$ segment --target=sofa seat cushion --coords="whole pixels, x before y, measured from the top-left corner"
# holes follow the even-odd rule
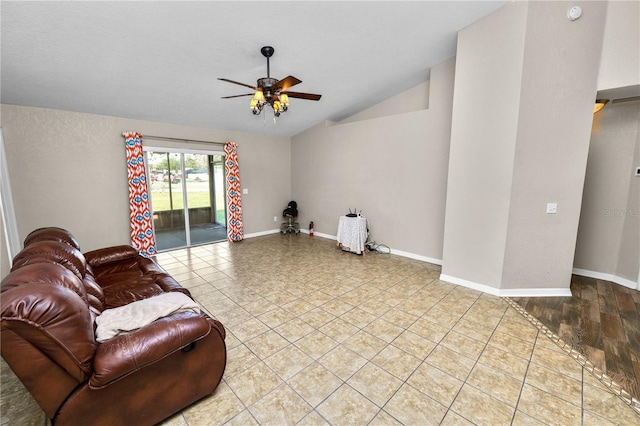
[[[111,309],[125,305],[165,293],[161,287],[156,281],[154,276],[149,275],[134,274],[123,272],[108,276],[103,276],[99,283],[103,290],[105,301],[105,309]]]
[[[101,343],[125,332],[131,331],[145,326],[158,319],[169,315],[175,312],[180,312],[191,311],[197,314],[201,312],[199,305],[189,297],[181,293],[175,292],[169,292],[145,299],[112,309],[107,309],[103,311],[101,315],[96,318],[96,340]]]
[[[151,259],[140,256],[132,246],[115,246],[96,250],[86,253],[87,273],[102,290],[104,297],[104,309],[110,309],[169,292],[179,292],[190,296],[189,291],[183,287],[161,267]],[[90,293],[88,287],[86,292]]]
[[[109,309],[128,304],[137,301],[169,292],[180,292],[190,297],[190,292],[185,288],[181,287],[172,277],[164,275],[159,276],[147,274],[142,274],[134,271],[133,273],[127,272],[115,273],[109,276],[102,276],[99,282],[104,295],[104,308]]]
[[[157,320],[144,327],[128,333],[122,334],[99,345],[96,351],[94,361],[94,371],[88,385],[93,389],[100,389],[110,384],[163,359],[173,353],[190,345],[208,335],[212,328],[212,322],[204,315],[191,312],[179,312]],[[185,381],[197,379],[185,377]]]

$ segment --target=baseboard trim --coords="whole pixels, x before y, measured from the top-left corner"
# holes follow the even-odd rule
[[[244,235],[244,238],[251,238],[280,233],[280,229],[275,229],[253,233],[247,234]],[[314,232],[314,236],[316,236],[333,240],[337,240],[336,236],[332,236],[332,235]],[[309,231],[306,229],[300,229],[300,233],[309,235]]]
[[[593,271],[582,269],[577,268],[573,268],[573,272],[574,274],[591,278],[604,280],[613,282],[620,285],[636,290],[640,289],[640,284],[630,280],[610,274]]]
[[[404,257],[437,265],[442,265],[442,260],[419,255],[412,253],[394,249],[390,249],[392,254]],[[337,240],[337,236],[315,232],[314,235],[317,236],[333,240]],[[309,230],[301,229],[301,232],[308,234]]]
[[[500,290],[500,297],[568,297],[572,296],[570,288],[528,288],[526,289],[506,289]]]
[[[337,237],[332,235],[321,233],[315,232],[314,230],[314,236],[318,236],[319,237],[328,239],[333,240],[337,240]],[[305,234],[309,234],[309,230],[307,229],[300,229],[300,232]]]
[[[479,291],[491,294],[495,296],[499,296],[499,289],[486,285],[455,277],[444,274],[440,274],[439,280],[447,282],[453,284],[458,285]]]
[[[571,292],[569,288],[536,288],[514,289],[501,289],[451,276],[445,274],[441,274],[439,279],[443,281],[480,291],[499,297],[571,297]]]
[[[275,230],[270,230],[253,233],[245,234],[244,237],[246,239],[258,237],[273,234],[281,232],[278,230],[280,229],[273,229]]]
[[[408,252],[398,250],[394,249],[391,249],[391,253],[400,256],[410,258],[416,260],[425,262],[441,266],[442,264],[442,260],[419,255]]]
[[[316,236],[332,240],[336,241],[337,239],[337,237],[332,235],[321,233],[314,232],[314,236]],[[308,231],[307,232],[308,234]]]

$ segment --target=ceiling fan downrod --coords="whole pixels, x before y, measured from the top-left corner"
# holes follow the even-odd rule
[[[274,53],[275,49],[271,46],[265,46],[260,49],[262,54],[267,60],[267,77],[258,79],[257,82],[258,87],[262,89],[264,97],[267,103],[273,106],[273,98],[272,86],[276,84],[279,81],[270,77],[270,58]],[[259,105],[258,110],[253,111],[255,115],[259,114],[262,109],[262,105]],[[279,117],[280,112],[274,110],[275,115]]]
[[[270,65],[269,58],[273,55],[274,51],[274,48],[270,46],[265,46],[261,48],[261,52],[263,56],[267,58],[267,77],[269,80],[270,76]]]

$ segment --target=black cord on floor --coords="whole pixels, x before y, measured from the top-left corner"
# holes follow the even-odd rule
[[[383,254],[389,254],[391,253],[391,249],[387,246],[383,244],[379,244],[374,241],[370,241],[365,244],[365,247],[371,252],[377,252]]]

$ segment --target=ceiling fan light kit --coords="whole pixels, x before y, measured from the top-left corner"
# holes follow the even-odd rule
[[[265,105],[269,105],[273,109],[275,117],[279,117],[281,113],[286,112],[290,104],[289,97],[317,101],[321,99],[321,95],[306,93],[288,91],[289,88],[303,82],[292,75],[280,80],[270,77],[270,66],[269,59],[274,53],[274,48],[270,46],[265,46],[260,49],[262,54],[267,60],[267,77],[258,79],[256,87],[224,78],[217,78],[220,80],[250,88],[254,90],[254,93],[222,97],[224,99],[247,96],[252,96],[249,107],[254,115],[260,115]]]

